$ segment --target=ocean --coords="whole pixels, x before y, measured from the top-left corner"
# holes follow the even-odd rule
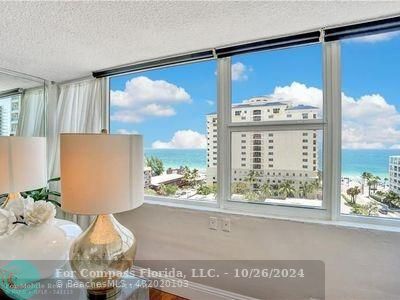
[[[396,155],[400,155],[400,150],[355,150],[346,149],[342,151],[342,176],[345,177],[352,177],[350,178],[359,177],[364,171],[369,172],[380,177],[382,179],[389,178],[388,168],[389,166],[389,156]]]
[[[207,166],[206,163],[206,149],[145,149],[145,156],[148,157],[153,156],[157,157],[163,161],[165,169],[170,168],[178,168],[181,166],[187,166],[192,169],[193,168],[200,170],[205,171]]]
[[[363,171],[370,172],[383,178],[388,178],[388,160],[390,155],[400,155],[400,150],[356,150],[344,149],[342,152],[342,177],[359,177]],[[165,168],[176,168],[187,165],[190,168],[196,168],[202,171],[206,170],[206,149],[145,149],[145,156],[155,156],[161,159],[164,163]]]

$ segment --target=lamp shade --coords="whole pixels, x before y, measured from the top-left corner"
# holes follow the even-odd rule
[[[92,215],[97,214],[110,214],[130,210],[138,207],[143,203],[144,193],[144,178],[143,137],[139,135],[80,134],[79,134],[61,134],[60,145],[61,179],[61,206],[63,210],[71,213]]]
[[[46,138],[42,137],[26,137],[2,136],[0,139],[0,194],[22,192],[45,187],[47,183],[46,147]]]

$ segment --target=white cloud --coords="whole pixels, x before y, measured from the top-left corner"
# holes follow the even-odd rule
[[[211,106],[212,106],[216,103],[214,101],[210,100],[206,100],[207,101],[205,102]]]
[[[146,117],[167,117],[172,116],[176,114],[175,110],[170,106],[165,106],[157,104],[150,104],[143,107],[139,107],[134,110],[128,110],[126,109],[122,110],[118,110],[111,115],[111,121],[117,121],[125,123],[139,123],[145,120]]]
[[[175,132],[171,140],[167,142],[165,142],[158,140],[152,143],[152,148],[160,149],[164,148],[165,149],[187,149],[206,148],[206,143],[207,143],[205,135],[199,133],[195,131],[189,130],[180,130]]]
[[[305,105],[309,105],[317,107],[321,107],[322,103],[323,95],[322,90],[314,87],[308,87],[304,84],[293,81],[291,85],[280,87],[282,86],[275,87],[274,92],[269,96],[277,101],[290,101],[293,105],[297,105],[301,104]]]
[[[238,62],[231,65],[231,77],[233,81],[243,81],[248,79],[248,73],[252,71],[253,69],[240,62]],[[214,71],[215,75],[217,75],[217,71]]]
[[[139,110],[143,115],[156,116],[172,116],[176,114],[175,110],[172,107],[168,106],[164,106],[157,104],[153,104],[155,103],[147,105]]]
[[[342,142],[344,148],[380,149],[385,148],[389,148],[398,143],[400,136],[400,115],[395,106],[390,104],[379,94],[365,95],[356,100],[342,93],[343,128],[342,133]]]
[[[236,81],[247,80],[248,78],[247,72],[251,70],[251,69],[247,67],[247,66],[240,62],[238,62],[233,64],[232,65],[231,70],[232,80]]]
[[[368,43],[375,43],[384,41],[388,41],[399,35],[399,32],[386,32],[388,33],[383,33],[371,35],[367,35],[351,39],[345,40],[348,42]]]
[[[148,117],[166,117],[175,115],[176,113],[174,109],[171,105],[182,103],[191,103],[191,96],[186,92],[184,88],[175,85],[164,80],[151,80],[150,78],[143,76],[138,76],[126,82],[124,90],[111,91],[110,95],[111,101],[111,105],[116,109],[110,118],[114,121],[117,121],[131,123],[136,123],[144,121]]]
[[[354,149],[386,149],[390,148],[395,149],[400,148],[400,113],[394,105],[389,104],[383,96],[378,94],[363,95],[359,98],[350,97],[343,93],[342,96],[342,144],[343,148]],[[298,82],[294,82],[289,85],[275,88],[273,93],[269,97],[276,101],[290,101],[295,105],[301,104],[321,107],[323,94],[321,89],[307,86]]]
[[[119,128],[116,132],[118,133],[116,134],[138,134],[138,132],[134,130],[120,129]]]
[[[144,116],[142,116],[136,112],[135,111],[125,110],[118,110],[114,112],[113,112],[110,117],[111,121],[115,121],[125,123],[139,123],[143,121],[144,120]]]

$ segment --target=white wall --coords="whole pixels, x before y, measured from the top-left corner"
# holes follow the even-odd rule
[[[136,210],[117,215],[122,224],[134,231],[138,241],[137,259],[156,260],[224,259],[273,260],[321,260],[325,262],[326,274],[326,299],[400,299],[400,233],[359,228],[354,228],[324,224],[317,224],[294,221],[262,218],[229,214],[231,221],[231,233],[208,230],[208,219],[210,215],[227,216],[222,214],[156,205],[146,204]],[[216,280],[213,285],[218,288],[227,289],[233,292],[257,298],[274,298],[273,292],[267,291],[261,287],[256,288],[237,285]],[[300,295],[303,291],[297,291]]]

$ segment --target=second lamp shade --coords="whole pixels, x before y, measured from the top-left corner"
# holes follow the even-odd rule
[[[61,166],[61,191],[62,197],[61,206],[64,211],[79,214],[110,214],[130,210],[138,207],[143,203],[144,193],[144,182],[143,139],[142,135],[119,135],[97,134],[61,134],[60,148]]]
[[[28,137],[2,136],[0,139],[0,194],[22,192],[45,187],[47,183],[46,164],[46,138],[42,137]]]

